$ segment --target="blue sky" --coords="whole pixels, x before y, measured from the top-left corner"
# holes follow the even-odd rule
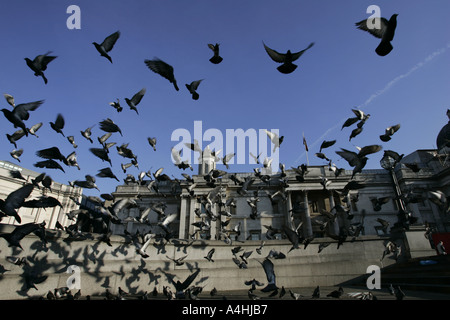
[[[306,155],[302,140],[303,132],[309,146],[308,160],[310,165],[323,165],[325,161],[314,156],[323,140],[338,140],[334,146],[323,151],[339,166],[351,169],[335,152],[339,147],[357,151],[355,147],[380,143],[384,148],[407,154],[417,149],[434,149],[437,133],[448,120],[445,115],[450,99],[449,81],[450,67],[450,23],[446,16],[450,10],[449,1],[311,1],[289,0],[266,1],[49,1],[3,1],[0,5],[0,23],[2,41],[0,91],[14,96],[17,104],[44,99],[45,103],[25,121],[28,127],[38,122],[45,123],[38,133],[39,138],[28,136],[18,141],[18,148],[24,149],[20,165],[49,175],[56,181],[63,183],[97,174],[99,169],[110,166],[87,151],[91,147],[100,147],[95,138],[104,134],[97,123],[109,117],[120,126],[124,136],[114,133],[109,141],[128,144],[138,157],[139,168],[130,168],[126,172],[133,174],[162,167],[167,175],[181,178],[181,172],[196,173],[179,169],[172,164],[170,149],[181,141],[171,140],[172,133],[179,128],[194,133],[194,121],[201,121],[203,130],[216,129],[225,134],[227,129],[277,129],[285,137],[279,152],[280,161],[289,167],[306,163]],[[366,11],[370,5],[378,5],[384,18],[398,12],[398,25],[393,43],[394,49],[388,56],[380,57],[374,52],[379,40],[355,27],[355,23],[370,16]],[[34,168],[33,164],[41,160],[35,154],[36,150],[57,146],[65,156],[75,150],[81,170],[65,166],[65,174],[57,170]],[[292,74],[281,74],[263,48],[263,43],[280,52],[303,50],[312,42],[316,44],[297,61],[298,67]],[[176,91],[168,81],[148,69],[143,60],[158,57],[173,66],[180,91]],[[359,108],[371,115],[361,134],[349,142],[350,128],[340,129],[345,119],[352,116],[351,108]],[[46,72],[47,85],[26,66],[24,57],[33,58],[48,51],[59,57],[50,63]],[[111,52],[112,64],[97,53],[91,42],[100,42],[118,29],[122,34]],[[8,153],[15,147],[7,141],[5,134],[17,130],[0,114],[2,147],[0,158],[17,163]],[[74,135],[78,148],[74,149],[65,138],[53,131],[48,124],[60,112],[66,120],[65,136]],[[81,30],[70,30],[66,27],[67,7],[73,4],[79,6],[81,13]],[[143,88],[147,91],[139,106],[139,115],[129,109],[124,100]],[[130,161],[118,155],[114,146],[110,154],[113,172],[122,180],[125,176],[119,165]],[[216,66],[208,61],[212,54],[207,43],[219,43],[223,61]],[[385,128],[398,123],[402,127],[387,144],[378,139]],[[193,101],[184,84],[204,78],[198,89],[200,100]],[[96,178],[102,194],[115,191],[115,179]],[[248,159],[245,164],[230,165],[230,172],[247,172],[258,166]],[[93,126],[94,145],[81,137],[80,131]],[[379,168],[380,153],[371,156],[366,168]],[[119,98],[124,110],[119,114],[108,104]],[[152,151],[146,137],[157,137],[157,151]],[[1,108],[10,108],[1,96]],[[87,194],[100,195],[95,189]],[[222,155],[231,151],[223,150]]]

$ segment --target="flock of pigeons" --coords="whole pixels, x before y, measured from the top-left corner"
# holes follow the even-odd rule
[[[81,209],[66,214],[77,222],[67,227],[57,226],[66,232],[71,239],[83,239],[86,235],[86,231],[102,233],[101,239],[111,247],[109,223],[122,223],[117,214],[125,207],[134,204],[128,200],[115,201],[111,194],[101,194],[101,198],[90,197],[98,204],[98,212]],[[19,224],[22,220],[17,211],[22,207],[37,207],[44,208],[62,205],[54,197],[43,195],[38,199],[27,200],[34,188],[51,188],[52,179],[44,173],[29,182],[24,182],[23,186],[9,194],[4,200],[0,200],[0,217],[12,216]],[[31,112],[35,111],[45,102],[41,100],[16,105],[13,95],[5,94],[5,99],[12,108],[1,109],[6,119],[17,131],[12,134],[7,134],[8,141],[16,147],[10,154],[19,163],[23,150],[17,148],[17,140],[30,135],[37,136],[37,131],[43,126],[42,122],[27,128]],[[109,164],[98,172],[97,177],[119,180],[111,169],[110,148],[117,144],[107,140],[115,133],[122,135],[120,127],[109,118],[99,122],[99,128],[105,133],[98,137],[99,147],[92,146],[89,150],[94,156]],[[368,32],[382,40],[375,52],[381,56],[385,56],[393,49],[391,42],[394,37],[397,15],[395,14],[389,19],[379,18],[381,29],[369,28],[367,19],[356,23],[357,28]],[[79,168],[75,151],[67,156],[63,155],[57,146],[36,151],[36,156],[42,159],[33,165],[38,168],[60,170],[65,172],[63,165]],[[336,153],[348,162],[353,169],[352,179],[346,187],[343,193],[362,187],[352,180],[356,174],[361,172],[368,160],[367,156],[383,150],[381,145],[371,145],[360,148],[358,152],[342,149]],[[176,218],[176,214],[164,215],[164,206],[150,209],[162,213],[158,225],[164,232],[160,235],[151,234],[143,235],[129,235],[142,258],[149,257],[144,251],[152,239],[160,238],[171,241],[173,234],[169,226]],[[46,243],[46,234],[45,223],[28,223],[16,226],[12,233],[0,234],[11,246],[21,248],[20,242],[26,235],[33,233]],[[293,73],[297,67],[293,62],[300,58],[305,52],[313,47],[314,43],[309,44],[305,49],[294,53],[290,51],[280,53],[263,43],[264,48],[271,59],[281,65],[276,69],[283,74]],[[276,286],[274,268],[271,258],[280,259],[286,257],[283,253],[271,251],[262,263],[269,284],[264,288],[262,292],[272,292],[271,296],[283,296],[287,291]],[[199,272],[199,269],[182,282],[173,282],[176,292],[172,294],[169,287],[164,287],[164,294],[167,298],[196,297],[199,289],[190,286]],[[149,69],[167,80],[179,91],[173,67],[159,58],[143,61]],[[57,57],[48,52],[33,59],[25,59],[28,67],[47,84],[48,80],[44,74],[49,64]],[[343,124],[342,129],[349,127],[356,123],[356,127],[351,133],[349,141],[362,132],[364,124],[371,116],[358,109],[352,109],[354,115]],[[100,55],[112,63],[111,53],[121,34],[117,31],[105,38],[101,44],[93,42],[94,47]],[[227,173],[222,170],[212,170],[203,177],[214,190],[201,200],[209,207],[220,192],[215,183],[218,179]],[[154,173],[142,171],[138,177],[138,182],[142,183],[145,177],[151,178],[148,189],[158,192],[158,182],[170,180],[175,183],[180,183],[177,179],[173,180],[162,172],[162,167]],[[292,243],[292,249],[298,249],[300,244],[307,246],[312,239],[305,239],[297,226],[296,230],[285,227],[282,231]],[[125,143],[116,147],[118,154],[130,161],[120,166],[124,172],[131,166],[138,167],[137,156]],[[255,177],[242,181],[233,175],[229,178],[241,186],[240,193],[246,194],[256,177],[267,183],[272,178],[255,169]],[[50,123],[52,130],[66,138],[73,147],[78,148],[74,136],[65,136],[64,131],[65,121],[62,114],[57,114],[56,119]],[[336,140],[323,142],[316,156],[327,161],[330,169],[335,172],[336,178],[342,171],[322,151],[335,144]],[[98,189],[95,177],[87,174],[83,180],[70,181],[70,185],[90,189]],[[125,101],[129,108],[139,114],[138,106],[146,92],[144,88]],[[251,252],[246,252],[238,256],[239,248],[233,254],[233,260],[239,268],[245,268]],[[185,85],[194,100],[199,99],[198,88],[202,80],[197,80]],[[220,55],[218,43],[207,45],[214,52],[209,62],[219,64],[223,59]],[[387,142],[401,126],[397,124],[388,128],[380,136],[380,141]],[[187,163],[181,160],[179,151],[172,149],[172,155],[177,166],[181,169],[193,168]],[[303,181],[308,171],[305,164],[294,169],[297,181]],[[267,131],[275,149],[281,146],[284,138]],[[93,144],[92,126],[81,131],[81,136]],[[348,236],[348,229],[337,235],[329,235],[338,240],[338,249]],[[278,195],[282,197],[288,181],[280,179],[280,191],[269,196],[271,200]],[[249,291],[249,299],[259,298],[253,293],[256,285],[261,285],[255,280],[244,283],[253,287]],[[247,202],[254,210],[251,218],[256,219],[257,192],[254,197]],[[193,193],[195,185],[189,175],[182,173],[188,183],[188,191]],[[388,149],[385,154],[391,156],[398,162],[404,156]],[[122,112],[123,108],[118,100],[109,104],[118,112]],[[220,158],[228,169],[228,162],[235,154],[230,154]],[[156,151],[156,138],[148,137],[148,143]],[[279,231],[267,226],[267,238]],[[213,261],[214,248],[204,257],[209,261]],[[330,293],[330,297],[339,297],[343,294],[341,289],[334,293]],[[14,178],[26,180],[17,172],[11,172]],[[327,212],[328,221],[335,219],[335,213]],[[150,211],[144,211],[138,221],[143,221]],[[111,200],[113,204],[108,207],[104,206],[104,200]],[[53,299],[56,295],[56,288],[54,293],[50,292],[46,298]],[[326,189],[331,182],[323,178],[323,185]],[[192,150],[202,152],[195,144],[190,144]],[[295,300],[300,297],[290,290],[291,295]],[[270,166],[270,160],[265,159],[264,166]],[[312,296],[320,296],[318,287]],[[127,294],[121,288],[119,298]],[[210,219],[218,218],[208,211]],[[71,293],[66,291],[62,296],[69,297]],[[173,262],[183,264],[182,259]],[[283,164],[281,178],[285,173]],[[198,225],[199,231],[205,226]],[[126,179],[134,179],[131,174]],[[224,206],[231,206],[228,201]],[[30,286],[36,288],[34,282]],[[319,252],[326,246],[322,245]],[[259,164],[259,159],[254,156]]]

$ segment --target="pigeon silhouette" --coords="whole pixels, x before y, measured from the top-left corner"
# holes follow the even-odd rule
[[[35,76],[41,76],[43,79],[45,84],[49,83],[48,82],[47,78],[45,76],[43,71],[47,70],[47,65],[56,58],[58,57],[56,56],[49,56],[50,52],[50,51],[45,54],[36,56],[34,60],[28,59],[30,58],[25,58],[26,63],[29,68],[33,71]]]
[[[208,44],[208,46],[214,53],[213,57],[210,58],[209,61],[214,64],[219,64],[224,59],[220,56],[219,51],[219,45],[217,42],[215,45],[211,44]]]
[[[16,190],[12,192],[7,196],[5,200],[0,200],[0,210],[3,215],[9,216],[13,216],[18,223],[21,223],[21,218],[18,214],[16,210],[20,208],[24,203],[26,198],[30,195],[33,190],[34,186],[33,184],[25,184],[25,185]]]
[[[389,20],[385,18],[373,18],[376,20],[367,19],[360,21],[355,24],[358,29],[368,32],[377,38],[382,39],[375,51],[380,56],[385,56],[389,54],[393,49],[391,42],[394,38],[395,32],[397,25],[397,18],[398,14],[393,14]],[[379,23],[379,28],[376,27],[376,23]],[[376,22],[374,24],[369,27],[372,22]]]
[[[114,33],[105,38],[103,42],[99,44],[95,42],[92,43],[100,54],[102,56],[109,60],[112,64],[112,59],[108,54],[113,48],[116,42],[120,36],[120,31],[118,31]]]
[[[179,91],[179,87],[177,86],[177,82],[174,76],[174,70],[172,66],[163,61],[158,58],[154,58],[153,60],[149,60],[147,59],[144,61],[148,68],[154,72],[165,78],[171,82],[174,86],[177,91]]]
[[[109,118],[107,118],[99,123],[100,127],[100,129],[106,132],[112,133],[117,132],[119,132],[122,137],[123,135],[120,128],[117,124],[113,123],[115,122]]]
[[[274,145],[273,151],[274,153],[277,147],[279,148],[284,139],[284,136],[279,136],[277,133],[266,130],[265,131],[267,135],[270,139],[271,141]]]
[[[16,142],[22,138],[26,135],[26,133],[23,129],[19,129],[12,134],[6,134],[6,136],[9,142],[14,145],[15,148],[18,148]]]
[[[263,292],[269,292],[279,289],[276,285],[276,278],[274,270],[274,265],[270,259],[266,258],[265,258],[263,262],[261,264],[263,267],[268,283],[263,289],[260,290]]]
[[[26,136],[28,136],[28,130],[25,125],[24,121],[28,120],[30,115],[29,112],[37,109],[45,100],[38,101],[27,103],[17,105],[12,111],[4,108],[0,110],[2,111],[6,119],[14,125],[14,128],[20,128],[24,131]]]
[[[263,45],[266,51],[272,60],[279,63],[283,64],[276,68],[280,73],[287,74],[292,73],[297,67],[297,65],[292,63],[300,58],[304,53],[314,45],[314,42],[310,43],[308,47],[298,52],[293,53],[289,50],[285,53],[280,53],[266,46],[263,41]]]
[[[116,109],[117,112],[121,112],[123,109],[124,108],[120,105],[120,101],[121,100],[117,99],[116,98],[117,102],[110,102],[109,105]]]
[[[146,92],[146,89],[144,88],[140,90],[140,91],[133,95],[133,96],[131,99],[125,98],[126,103],[127,103],[131,110],[134,110],[138,115],[139,113],[137,109],[137,105],[139,104]]]
[[[42,127],[43,123],[41,122],[40,122],[36,124],[27,129],[28,133],[37,137],[36,132]]]
[[[92,131],[93,126],[91,127],[84,129],[86,130],[80,131],[82,136],[92,143],[93,143],[93,141],[91,137]]]
[[[203,80],[203,79],[199,80],[193,81],[189,84],[185,84],[186,87],[192,96],[193,101],[194,100],[198,100],[199,99],[199,95],[196,91],[199,85]]]
[[[51,128],[58,133],[62,134],[65,138],[65,136],[62,130],[64,128],[65,124],[65,120],[62,114],[58,114],[55,121],[50,123]]]
[[[380,140],[384,142],[390,141],[391,140],[391,136],[400,129],[400,124],[396,124],[396,125],[391,126],[385,129],[385,133],[382,135],[380,135]]]
[[[44,222],[37,224],[39,223],[29,223],[17,226],[15,228],[11,233],[3,234],[0,235],[0,237],[2,237],[8,242],[9,246],[13,246],[21,248],[23,250],[22,245],[21,247],[20,241],[27,235],[31,233],[35,233],[37,234],[45,228],[45,220]]]

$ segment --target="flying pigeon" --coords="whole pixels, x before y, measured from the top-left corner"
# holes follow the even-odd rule
[[[137,111],[136,112],[138,115],[137,105],[139,104],[146,92],[146,89],[144,88],[140,90],[140,91],[133,95],[133,96],[131,99],[125,98],[126,103],[127,103],[131,110]]]
[[[26,136],[28,136],[28,130],[25,125],[24,121],[28,120],[30,115],[29,112],[37,109],[45,100],[38,101],[27,103],[17,105],[12,111],[4,108],[0,110],[2,111],[6,119],[14,125],[14,128],[20,128],[24,131]]]
[[[41,76],[43,79],[45,84],[49,83],[43,72],[47,69],[47,65],[56,58],[58,57],[54,56],[49,56],[50,52],[50,51],[45,54],[36,56],[34,60],[28,59],[30,58],[25,58],[26,63],[31,70],[34,71],[34,75],[37,76]]]
[[[380,56],[385,56],[391,52],[393,48],[391,41],[393,40],[395,32],[397,25],[397,18],[398,14],[393,14],[389,20],[385,18],[374,18],[375,24],[369,27],[371,22],[370,18],[360,21],[355,24],[358,29],[368,32],[377,38],[382,39],[375,51]],[[375,25],[378,23],[380,27],[378,29]]]
[[[149,60],[147,59],[144,61],[148,68],[154,72],[160,75],[170,81],[174,86],[177,91],[179,91],[176,80],[174,76],[174,70],[172,66],[163,61],[158,58],[154,58],[153,60]]]
[[[65,120],[62,114],[58,114],[55,121],[50,123],[51,128],[58,133],[62,134],[65,138],[63,131],[61,130],[64,128],[65,124]]]
[[[193,101],[194,100],[198,100],[199,99],[199,95],[196,91],[199,85],[203,80],[203,79],[199,80],[193,81],[189,84],[185,84],[186,87],[192,96]]]
[[[293,53],[289,50],[285,53],[280,53],[268,47],[263,43],[265,49],[268,54],[273,61],[280,63],[283,64],[276,69],[283,74],[288,74],[293,72],[298,66],[292,63],[302,56],[304,52],[311,48],[315,44],[312,41],[307,48],[298,52]]]
[[[208,44],[208,46],[214,53],[213,57],[210,58],[209,61],[214,64],[219,64],[223,59],[219,54],[219,45],[217,42],[215,45],[211,44]]]
[[[120,36],[120,31],[118,31],[114,33],[105,38],[103,42],[99,44],[95,42],[92,43],[100,54],[102,56],[106,58],[112,63],[112,59],[111,58],[108,54],[113,48],[116,42]]]

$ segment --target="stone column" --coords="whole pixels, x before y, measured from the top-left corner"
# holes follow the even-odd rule
[[[293,229],[295,227],[292,215],[293,215],[293,212],[289,212],[293,209],[292,202],[291,192],[289,190],[287,193],[287,198],[286,213],[285,219],[287,226],[288,226]]]
[[[305,238],[312,237],[313,233],[311,219],[309,207],[308,196],[308,192],[309,191],[305,190],[303,191],[304,195],[304,201],[305,209],[303,213],[302,214],[302,227]]]
[[[186,237],[186,216],[188,208],[187,207],[187,200],[186,195],[181,194],[180,215],[179,234],[179,238],[181,239],[185,239]]]
[[[195,212],[194,212],[196,204],[196,199],[194,198],[190,198],[189,215],[189,225],[187,229],[190,236],[191,235],[192,235],[195,227],[191,224],[195,222]]]
[[[328,229],[331,234],[335,234],[338,235],[339,233],[339,218],[337,214],[336,215],[336,219],[328,225],[329,229]],[[329,190],[329,194],[330,212],[331,212],[335,206],[335,203],[333,194],[333,190]]]
[[[220,225],[220,217],[215,221],[210,220],[210,232],[211,240],[214,240],[216,236],[217,232],[217,226],[218,222]],[[218,205],[216,202],[212,207],[211,205],[211,212],[213,215],[217,215],[218,209],[217,211]]]

